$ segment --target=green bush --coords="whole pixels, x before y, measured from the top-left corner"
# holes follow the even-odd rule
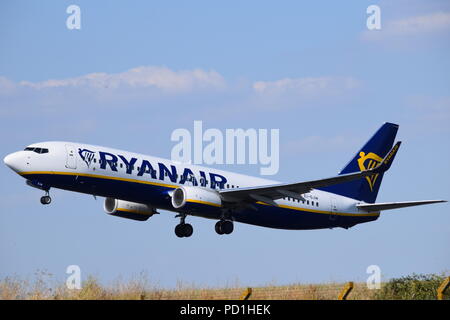
[[[392,279],[383,285],[381,289],[376,295],[376,299],[389,300],[430,300],[437,299],[437,289],[446,277],[433,274],[414,274],[412,275]]]

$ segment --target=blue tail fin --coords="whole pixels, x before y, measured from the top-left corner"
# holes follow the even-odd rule
[[[384,123],[381,127],[372,137],[343,169],[339,174],[347,174],[373,168],[382,161],[392,147],[398,130],[398,125],[391,123]],[[370,203],[374,203],[376,199],[383,176],[383,172],[357,180],[353,181],[321,188],[322,190]]]

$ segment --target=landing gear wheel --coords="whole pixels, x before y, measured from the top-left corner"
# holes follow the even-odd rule
[[[231,221],[223,221],[222,225],[221,226],[221,231],[225,234],[231,234],[233,232],[234,228],[233,222]]]
[[[180,238],[184,237],[183,229],[183,225],[182,224],[178,224],[175,228],[175,232],[176,236]]]
[[[226,234],[230,234],[233,232],[234,228],[233,221],[221,220],[216,223],[215,228],[216,233],[217,233],[220,235]]]
[[[183,227],[184,237],[190,237],[193,233],[193,226],[192,228],[191,224],[185,224]]]
[[[193,233],[193,227],[189,224],[183,224],[179,223],[175,228],[175,232],[176,236],[181,238],[184,237],[190,237]]]
[[[222,231],[221,224],[222,226],[222,221],[218,221],[215,225],[215,230],[217,234],[221,235],[225,234]]]
[[[51,202],[51,197],[47,195],[46,196],[42,196],[40,199],[41,204],[46,205],[50,204]]]

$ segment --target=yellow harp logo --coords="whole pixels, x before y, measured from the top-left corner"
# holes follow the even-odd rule
[[[381,163],[383,159],[374,153],[371,153],[371,152],[367,154],[363,152],[359,153],[360,158],[357,160],[360,171],[363,171],[374,168],[380,163]],[[378,179],[379,174],[373,174],[375,175],[367,176],[365,177],[369,184],[370,190],[373,191],[373,187],[375,184],[377,177]]]

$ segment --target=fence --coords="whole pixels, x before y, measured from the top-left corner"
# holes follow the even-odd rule
[[[351,282],[344,285],[340,284],[308,285],[272,286],[245,288],[246,289],[238,288],[209,289],[191,288],[193,289],[183,288],[176,290],[150,291],[141,299],[171,299],[214,300],[319,300],[323,299],[330,300],[334,300],[339,299],[344,300],[348,298],[351,292],[353,299],[369,299],[373,298],[373,292],[367,289],[366,284],[355,284]]]
[[[5,299],[123,299],[176,300],[181,299],[186,300],[337,300],[405,299],[449,299],[449,295],[443,296],[450,285],[450,277],[443,278],[441,277],[430,286],[426,286],[427,296],[419,295],[420,289],[416,282],[411,286],[413,290],[412,295],[379,295],[389,283],[382,283],[382,290],[370,290],[365,283],[337,283],[306,285],[270,286],[246,288],[206,288],[186,287],[182,285],[176,289],[169,289],[149,288],[138,283],[127,283],[110,287],[104,287],[94,280],[85,281],[81,290],[69,290],[64,286],[52,288],[46,286],[39,282],[37,286],[33,285],[29,287],[26,282],[10,279],[0,280],[0,300]]]
[[[350,294],[355,288],[355,284],[352,282],[348,282],[343,286],[338,284],[334,285],[327,285],[322,287],[318,286],[302,287],[301,288],[295,287],[287,287],[276,290],[268,288],[256,288],[254,291],[252,288],[248,288],[242,293],[240,298],[241,300],[256,299],[332,299],[336,296],[338,300],[347,300]],[[356,295],[352,298],[359,299],[370,299],[374,294],[369,294],[363,284],[358,284],[356,287]],[[436,291],[438,301],[439,300],[443,300],[445,291],[447,290],[450,285],[450,277],[446,277]]]

